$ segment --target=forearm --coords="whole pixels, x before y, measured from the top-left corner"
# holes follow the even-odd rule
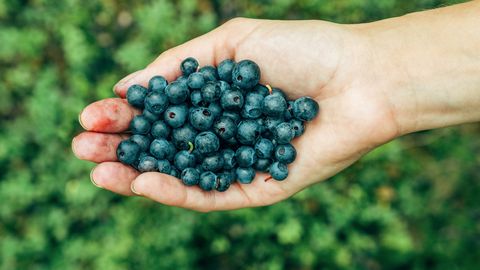
[[[366,32],[375,50],[372,54],[378,67],[377,74],[385,74],[388,78],[388,84],[384,85],[383,90],[397,121],[400,134],[470,122],[480,121],[480,1],[474,1],[464,4],[423,12],[415,13],[405,16],[369,24],[362,26]]]

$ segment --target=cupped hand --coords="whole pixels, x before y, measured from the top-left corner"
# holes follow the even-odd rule
[[[125,195],[140,195],[164,204],[202,211],[223,210],[266,205],[280,201],[313,184],[328,178],[350,165],[368,151],[398,135],[399,129],[392,109],[384,93],[389,84],[384,72],[375,58],[375,49],[359,27],[340,25],[319,21],[277,21],[242,19],[235,19],[206,34],[165,52],[144,69],[133,73],[121,80],[113,89],[119,98],[101,100],[87,106],[80,115],[80,123],[87,130],[74,138],[72,144],[73,151],[80,158],[98,163],[91,174],[92,181],[100,187]],[[133,116],[139,113],[124,100],[128,86],[135,84],[147,85],[150,78],[155,75],[161,75],[171,81],[180,75],[179,65],[182,60],[190,56],[198,59],[200,66],[215,65],[227,58],[236,60],[251,59],[259,65],[262,71],[261,82],[280,88],[292,99],[302,96],[309,96],[316,99],[320,106],[320,114],[311,122],[307,123],[305,133],[291,143],[297,148],[297,159],[289,167],[289,176],[285,181],[265,180],[269,176],[259,172],[251,184],[234,183],[226,192],[206,192],[197,187],[187,187],[174,177],[164,174],[152,172],[140,174],[132,168],[118,162],[115,153],[118,143],[129,136],[125,133]]]

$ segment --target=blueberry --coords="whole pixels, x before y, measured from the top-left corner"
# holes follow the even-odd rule
[[[187,119],[188,109],[186,105],[182,104],[183,105],[171,105],[165,110],[164,115],[164,120],[170,127],[177,128],[183,125]]]
[[[152,92],[156,92],[163,93],[165,89],[168,84],[167,80],[162,76],[158,75],[153,77],[149,80],[148,89]]]
[[[280,95],[276,94],[276,95],[272,94],[267,96],[263,99],[263,103],[262,105],[263,109],[263,113],[268,116],[277,117],[283,117],[287,108],[287,103],[285,99],[285,98]]]
[[[189,143],[193,144],[194,143],[197,132],[190,124],[185,124],[185,125],[172,131],[172,139],[173,143],[177,149],[183,150],[187,150],[191,147]]]
[[[202,154],[207,154],[215,152],[219,150],[220,144],[218,137],[213,133],[209,131],[205,131],[200,133],[195,137],[195,148]]]
[[[222,94],[227,91],[230,91],[232,89],[229,83],[226,82],[222,80],[218,81],[217,80],[217,85],[220,87],[221,93]]]
[[[166,96],[167,96],[170,103],[175,104],[179,104],[184,103],[188,96],[189,96],[189,92],[188,87],[186,84],[182,83],[177,80],[177,81],[173,82],[166,87],[165,92]]]
[[[231,137],[233,138],[230,138],[226,140],[224,140],[224,144],[227,146],[229,146],[233,148],[239,147],[238,146],[239,144],[237,139],[235,137]]]
[[[240,167],[251,167],[256,162],[257,158],[255,151],[252,147],[246,146],[242,146],[237,149],[235,157],[237,162]]]
[[[293,119],[289,121],[295,134],[295,137],[297,137],[301,136],[304,132],[305,127],[304,126],[304,122],[297,119]]]
[[[222,155],[224,162],[223,168],[227,170],[229,170],[234,169],[237,165],[236,159],[235,156],[235,151],[234,151],[231,149],[225,149],[222,151]]]
[[[171,172],[172,168],[171,164],[168,160],[162,159],[164,160],[158,160],[157,163],[158,171],[161,173],[169,174]]]
[[[199,65],[198,61],[192,57],[189,57],[182,61],[182,62],[180,66],[181,71],[184,76],[187,76],[195,72],[197,69]]]
[[[235,63],[233,60],[227,59],[219,63],[219,64],[217,67],[217,69],[218,75],[220,79],[229,83],[232,83],[232,71],[235,65]]]
[[[136,161],[132,164],[131,164],[134,168],[138,170],[138,166],[141,159],[147,156],[149,156],[151,155],[147,152],[140,152]]]
[[[290,123],[288,122],[283,122],[276,126],[273,133],[275,139],[278,144],[286,144],[290,142],[294,137],[295,133]]]
[[[282,96],[286,101],[287,98],[285,94],[281,89],[277,88],[272,88],[272,92],[271,95],[278,95]]]
[[[188,89],[188,77],[181,75],[183,76],[178,77],[174,82],[178,83],[176,84],[180,84],[182,85],[186,88]]]
[[[287,101],[287,108],[284,114],[284,120],[286,120],[287,121],[292,119],[293,117],[293,103],[295,102],[291,101]]]
[[[158,115],[164,112],[167,107],[169,102],[167,97],[165,94],[157,92],[150,92],[145,99],[145,109],[146,109],[151,112]]]
[[[132,135],[129,139],[133,142],[134,142],[140,146],[140,150],[143,152],[144,152],[148,151],[151,142],[149,138],[147,136],[138,134],[134,134],[136,135]]]
[[[211,66],[205,66],[201,68],[200,67],[199,72],[202,73],[206,82],[215,81],[219,80],[218,79],[218,75],[216,70],[215,67]]]
[[[236,90],[232,90],[228,91],[225,91],[222,95],[220,100],[220,104],[224,110],[241,110],[241,107],[242,109],[244,103],[244,99],[243,95],[240,91]]]
[[[252,182],[255,177],[255,171],[253,168],[249,167],[248,168],[238,167],[235,172],[236,172],[236,176],[238,181],[243,184],[248,184]]]
[[[260,134],[260,128],[255,120],[244,120],[238,124],[236,137],[241,144],[248,145],[254,145],[255,141],[256,141]]]
[[[171,144],[168,140],[162,138],[162,139],[154,139],[150,145],[150,153],[156,158],[160,160],[165,159],[169,156],[171,151],[172,151]]]
[[[254,87],[259,82],[261,74],[258,65],[254,62],[250,60],[243,60],[234,65],[232,72],[232,82],[237,86],[244,89],[249,89]]]
[[[272,133],[273,133],[276,127],[277,126],[281,123],[284,122],[282,118],[269,117],[265,117],[264,119],[264,123],[266,130]]]
[[[235,125],[239,125],[238,124],[241,120],[241,116],[237,112],[231,111],[223,111],[222,114],[223,117],[227,117],[232,119],[234,121]]]
[[[264,133],[266,129],[265,125],[265,121],[264,118],[258,118],[254,120],[256,121],[258,126],[259,126],[259,129],[260,133],[264,134],[262,133]]]
[[[216,188],[217,186],[217,176],[213,172],[207,171],[208,172],[204,172],[200,175],[199,186],[200,188],[206,191],[210,191]]]
[[[255,145],[255,152],[258,158],[262,158],[263,159],[267,158],[271,158],[274,150],[274,145],[271,140],[264,138],[262,138],[258,140]]]
[[[223,111],[223,110],[219,103],[218,102],[214,102],[209,104],[208,108],[211,112],[214,118],[214,119],[218,119],[221,115]]]
[[[176,168],[180,171],[182,171],[187,168],[190,167],[194,167],[196,163],[196,160],[194,155],[190,152],[185,150],[178,151],[174,158],[174,164]]]
[[[223,192],[227,190],[230,186],[233,181],[233,178],[231,173],[219,173],[217,177],[217,185],[216,190],[220,192]]]
[[[221,95],[221,90],[220,85],[216,82],[207,82],[201,89],[202,99],[206,102],[210,103],[220,99]]]
[[[181,179],[184,184],[188,186],[193,186],[198,184],[199,182],[200,177],[200,173],[197,169],[190,167],[191,168],[186,168],[182,171],[181,175]]]
[[[141,151],[141,147],[137,144],[134,142],[130,140],[123,140],[118,146],[116,152],[118,160],[123,163],[131,165],[135,163],[137,160]]]
[[[167,154],[166,159],[170,161],[171,162],[173,162],[174,158],[175,154],[176,156],[177,150],[174,145],[170,142],[167,147],[168,147],[167,152]]]
[[[252,119],[259,118],[262,114],[262,105],[264,97],[262,95],[255,92],[249,92],[245,97],[244,105],[241,111],[241,114],[243,118]]]
[[[193,106],[198,107],[206,107],[207,104],[208,103],[203,100],[200,90],[195,90],[191,92],[190,97],[190,101]]]
[[[143,116],[150,122],[154,122],[160,119],[160,115],[159,114],[155,114],[146,109],[144,109],[142,113]]]
[[[216,172],[222,169],[224,165],[224,162],[223,157],[219,152],[212,154],[204,158],[202,162],[202,167],[204,171],[209,171]]]
[[[265,96],[269,95],[269,91],[267,87],[261,84],[257,84],[253,89],[252,92],[258,93],[259,94],[263,96],[263,97],[267,97]]]
[[[197,107],[199,108],[193,108],[190,112],[189,117],[189,121],[192,126],[196,129],[200,131],[204,131],[209,130],[212,126],[214,122],[214,117],[210,110],[207,108],[201,107]]]
[[[169,171],[169,175],[173,176],[174,177],[179,178],[180,174],[178,170],[172,166],[172,168],[170,172]]]
[[[130,86],[127,91],[126,98],[128,102],[128,103],[137,108],[143,108],[144,106],[144,101],[147,95],[148,91],[146,88],[140,85],[135,84],[135,85]]]
[[[171,129],[164,121],[160,120],[153,123],[151,128],[150,133],[154,138],[168,138],[169,134],[170,136]]]
[[[235,136],[237,132],[237,127],[235,123],[231,118],[225,116],[221,116],[218,120],[214,122],[213,127],[213,131],[221,138],[225,140],[226,140]]]
[[[263,172],[267,172],[272,162],[271,159],[258,158],[254,166],[253,166],[255,170]]]
[[[203,74],[199,72],[194,72],[188,76],[188,82],[187,80],[188,87],[190,87],[192,89],[201,89],[205,84],[205,80]]]
[[[319,106],[317,102],[313,99],[309,97],[301,97],[296,100],[293,104],[293,113],[295,117],[299,120],[304,121],[310,121],[314,119],[315,118],[319,111]]]
[[[140,172],[152,172],[157,170],[157,161],[154,157],[150,156],[145,156],[139,160],[138,169]]]
[[[149,130],[150,132],[151,124],[145,116],[141,115],[138,115],[134,117],[130,123],[130,130],[131,130],[133,134],[148,134]]]
[[[275,150],[275,157],[277,161],[285,164],[289,164],[293,162],[295,160],[296,156],[296,149],[290,144],[281,144],[283,145],[278,145]]]
[[[271,175],[273,179],[280,181],[284,180],[288,175],[288,169],[286,165],[282,163],[278,162],[274,162],[270,167],[269,169],[270,175]]]

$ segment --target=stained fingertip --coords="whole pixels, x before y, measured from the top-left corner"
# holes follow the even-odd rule
[[[124,138],[124,136],[120,134],[109,134],[90,132],[84,132],[76,136],[72,141],[72,150],[76,157],[83,160],[88,160],[94,162],[117,161],[116,150],[117,146]]]
[[[80,121],[86,130],[91,131],[112,133],[121,132],[127,130],[130,122],[133,117],[140,112],[129,105],[125,99],[115,98],[109,98],[95,102],[87,106],[80,115]]]
[[[92,182],[98,186],[116,193],[128,196],[136,195],[131,191],[131,182],[137,177],[139,173],[134,168],[130,167],[118,162],[103,162],[98,165],[92,170],[91,174],[91,178]]]

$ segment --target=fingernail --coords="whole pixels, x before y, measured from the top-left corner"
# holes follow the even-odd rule
[[[78,121],[80,125],[81,125],[83,129],[87,130],[87,129],[84,124],[83,124],[81,119],[82,117],[81,116],[84,110],[83,110],[79,113],[78,117]]]
[[[132,192],[137,195],[141,196],[143,194],[141,194],[135,190],[135,184],[134,186],[135,182],[134,180],[133,182],[132,182],[130,187]]]
[[[139,73],[139,71],[133,72],[135,73],[130,74],[122,79],[114,85],[112,90],[113,90],[114,93],[117,93],[116,90],[119,87],[121,87],[128,83],[130,81],[134,79]]]
[[[90,179],[93,185],[99,188],[104,188],[102,187],[96,183],[93,177],[93,173],[95,169],[96,168],[93,168],[90,173]]]
[[[77,138],[77,136],[73,138],[72,141],[71,145],[71,149],[75,156],[76,156],[75,151],[75,147],[74,149],[75,142]]]

